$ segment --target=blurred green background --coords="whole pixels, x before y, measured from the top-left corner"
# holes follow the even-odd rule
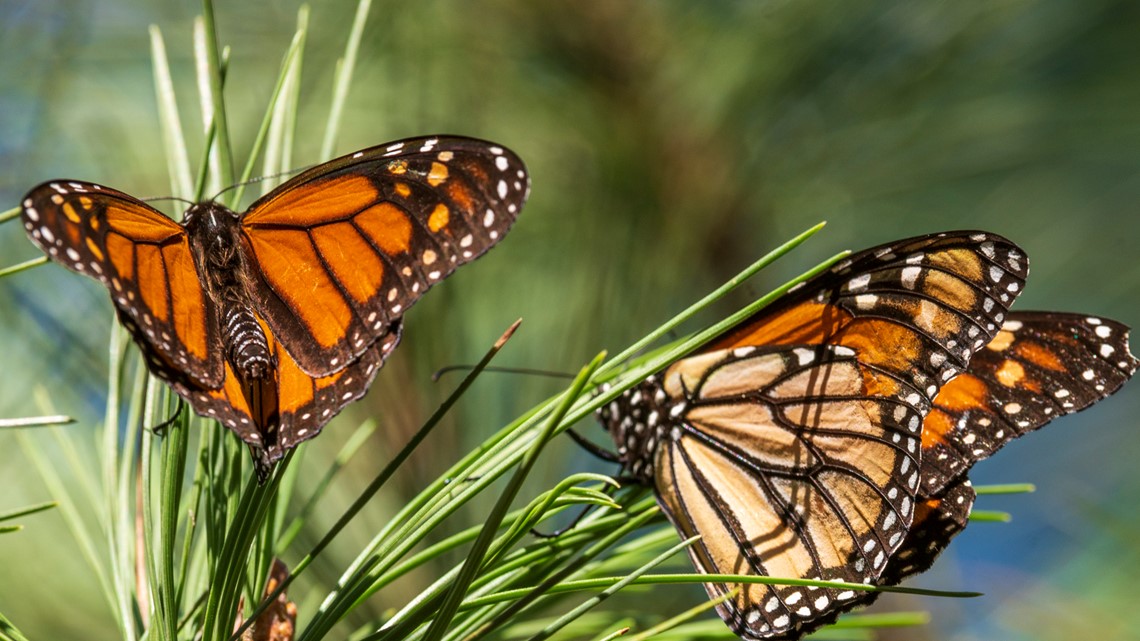
[[[1019,309],[1082,310],[1140,324],[1140,76],[1137,72],[1140,4],[1125,0],[894,3],[772,2],[377,2],[372,8],[337,147],[339,153],[424,133],[457,133],[494,139],[520,153],[533,175],[532,199],[506,242],[438,287],[408,314],[404,343],[380,374],[371,393],[330,425],[305,459],[314,479],[352,429],[367,416],[377,416],[381,427],[330,495],[330,521],[452,387],[430,383],[429,374],[440,366],[474,361],[515,317],[525,323],[498,363],[572,371],[602,348],[621,349],[777,244],[822,219],[830,222],[823,232],[716,308],[725,314],[841,248],[857,249],[906,236],[956,228],[979,228],[1006,235],[1024,247],[1034,263]],[[884,597],[876,608],[930,608],[932,626],[882,634],[890,639],[1018,639],[1125,638],[1140,630],[1133,585],[1140,563],[1140,389],[1131,387],[1100,405],[1022,440],[975,470],[974,482],[1033,482],[1035,495],[982,498],[979,508],[1013,511],[1011,525],[974,524],[915,586],[987,592],[971,601]],[[48,178],[68,177],[103,182],[142,197],[170,194],[154,96],[147,27],[156,23],[165,35],[193,154],[202,147],[189,41],[196,2],[1,0],[0,5],[0,208],[14,207],[27,189]],[[76,416],[79,439],[102,417],[111,305],[100,286],[53,265],[0,280],[0,417],[44,413],[35,397],[46,392],[56,411]],[[115,627],[86,565],[57,512],[22,519],[28,530],[0,538],[0,609],[35,639],[113,639]],[[559,381],[491,374],[484,377],[398,478],[397,488],[374,502],[307,578],[327,585],[400,500],[501,425],[559,388]],[[219,38],[232,47],[227,96],[235,152],[243,162],[293,32],[298,2],[218,3]],[[337,0],[314,7],[305,59],[296,163],[315,163],[330,100],[331,70],[343,48],[355,3]],[[10,433],[0,433],[0,511],[52,498]],[[613,606],[632,615],[656,606],[669,615],[698,602],[699,589],[659,587]],[[613,470],[561,442],[545,455],[547,481],[577,470]],[[0,228],[0,263],[7,266],[38,255],[15,222]],[[370,605],[377,613],[403,599],[382,591]]]

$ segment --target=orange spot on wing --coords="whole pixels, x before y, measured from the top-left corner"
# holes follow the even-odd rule
[[[394,186],[394,190],[400,197],[404,198],[408,198],[411,194],[411,190],[409,186],[405,183],[401,182],[397,182]]]
[[[855,349],[859,362],[897,372],[907,372],[914,369],[923,349],[919,336],[913,331],[901,325],[872,318],[856,318],[842,328],[835,337],[825,342]],[[891,376],[881,376],[872,368],[864,368],[864,375],[867,391],[872,394],[895,395],[899,390],[898,383]]]
[[[1061,372],[1068,371],[1064,364],[1060,359],[1055,352],[1035,342],[1022,342],[1014,346],[1014,353],[1018,356],[1040,367],[1051,370]]]
[[[94,241],[89,237],[85,239],[85,243],[89,251],[100,261],[106,260],[102,251]]]
[[[447,166],[439,162],[433,162],[427,178],[429,185],[436,187],[448,179],[448,171]]]
[[[437,232],[446,227],[449,221],[449,210],[446,205],[441,203],[436,205],[429,217],[428,222],[428,226],[431,231]]]
[[[67,225],[64,229],[70,244],[72,247],[79,245],[81,236],[80,235],[80,226],[76,225]]]
[[[389,172],[394,175],[402,175],[406,173],[408,168],[406,161],[401,160],[390,162],[387,167]]]
[[[1005,360],[999,368],[995,371],[994,376],[1001,385],[1011,388],[1019,386],[1026,381],[1024,367],[1016,361],[1010,360]]]
[[[981,258],[975,251],[963,248],[943,249],[928,254],[926,258],[932,266],[937,266],[964,277],[971,282],[981,282],[983,278],[983,266]]]
[[[372,241],[385,252],[391,255],[407,252],[410,246],[412,231],[412,224],[408,216],[403,210],[389,202],[381,202],[363,212],[356,217],[355,222]]]
[[[984,381],[969,373],[961,373],[944,386],[943,386],[934,401],[935,405],[941,407],[958,414],[977,409],[989,411],[988,399],[991,395]]]
[[[93,201],[90,197],[83,195],[77,197],[81,207],[85,210],[90,210],[93,205]]]
[[[954,426],[954,418],[936,407],[924,418],[921,435],[922,449],[928,450],[939,445],[944,445],[948,443],[947,435],[951,432]]]
[[[934,407],[924,420],[922,430],[922,445],[924,449],[948,442],[946,437],[954,428],[955,417],[973,410],[991,412],[988,401],[990,395],[986,382],[969,373],[962,373],[943,386],[933,402]]]
[[[64,202],[61,209],[68,220],[77,224],[81,222],[81,218],[76,211],[72,202]]]
[[[1013,342],[1015,337],[1012,332],[1005,330],[999,330],[993,339],[986,345],[986,349],[997,352],[1006,351]]]
[[[469,216],[475,215],[474,206],[474,199],[468,188],[461,182],[457,180],[449,182],[446,188],[450,199],[464,212]]]
[[[923,501],[916,502],[915,508],[914,519],[912,523],[912,529],[921,525],[934,514],[936,514],[943,501],[941,498],[931,498]]]

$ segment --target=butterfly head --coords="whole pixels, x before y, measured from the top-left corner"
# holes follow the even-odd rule
[[[185,212],[183,222],[191,239],[191,245],[199,254],[199,265],[207,265],[215,269],[234,269],[240,256],[240,223],[238,214],[224,206],[212,201],[206,201],[194,205]]]

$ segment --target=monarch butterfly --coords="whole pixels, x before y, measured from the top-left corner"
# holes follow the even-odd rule
[[[965,523],[975,495],[965,475],[970,466],[1018,436],[1111,394],[1131,376],[1138,364],[1128,351],[1126,326],[1104,319],[1056,313],[1006,314],[1028,275],[1024,251],[992,233],[965,231],[912,238],[858,252],[805,283],[700,349],[627,391],[599,411],[600,419],[615,441],[623,471],[654,488],[659,505],[684,538],[702,535],[688,553],[701,573],[743,574],[888,585],[926,568]],[[707,582],[704,587],[713,599],[740,590],[717,608],[733,632],[746,639],[794,639],[836,619],[839,613],[874,599],[872,592],[812,587]]]
[[[460,265],[478,258],[507,233],[527,198],[530,182],[523,162],[514,153],[493,143],[468,138],[435,136],[398,141],[352,153],[307,170],[274,189],[240,215],[213,201],[190,206],[179,224],[124,192],[85,182],[56,179],[33,188],[23,200],[22,218],[28,235],[49,257],[72,270],[95,278],[108,287],[119,318],[139,346],[151,371],[190,403],[197,413],[218,420],[249,444],[260,477],[288,449],[313,436],[348,403],[361,397],[401,337],[401,315],[428,289]]]

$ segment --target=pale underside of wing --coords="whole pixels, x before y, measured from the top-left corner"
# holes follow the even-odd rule
[[[689,550],[700,572],[874,583],[902,542],[912,519],[918,482],[920,413],[899,398],[867,396],[861,371],[851,349],[832,346],[804,346],[792,348],[740,349],[714,352],[681,361],[665,372],[664,390],[676,398],[687,398],[677,422],[658,449],[653,471],[660,504],[684,537],[700,534],[703,538]],[[734,585],[711,583],[705,585],[714,598],[739,586],[741,594],[720,607],[720,613],[733,630],[747,638],[794,637],[834,619],[836,614],[859,601],[857,591],[754,584]]]

